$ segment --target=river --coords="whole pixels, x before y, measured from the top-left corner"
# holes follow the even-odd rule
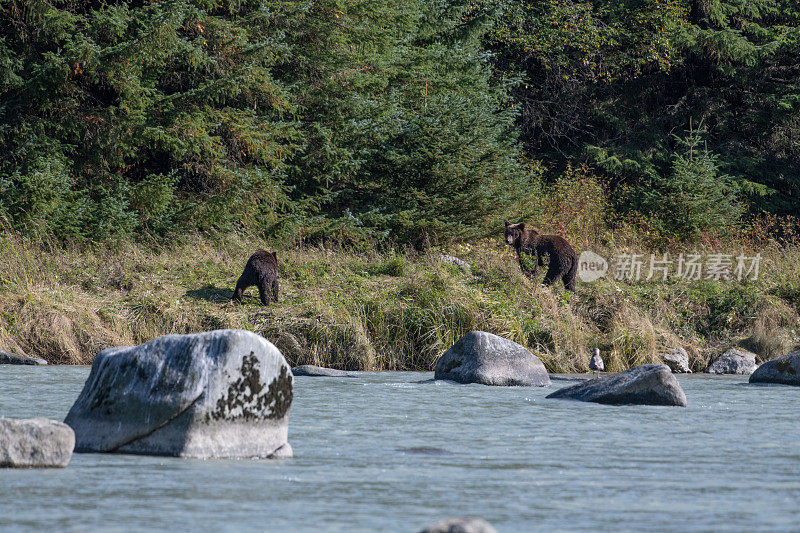
[[[571,383],[557,380],[547,388],[493,387],[427,381],[433,373],[364,373],[358,378],[296,378],[288,437],[296,456],[289,460],[202,460],[107,454],[75,454],[66,469],[29,470],[1,469],[0,530],[123,531],[150,529],[181,531],[417,531],[439,518],[469,515],[484,517],[501,532],[545,530],[592,531],[632,530],[787,531],[800,528],[800,425],[797,418],[800,387],[748,385],[746,376],[680,376],[690,407],[609,406],[544,398],[549,392]],[[34,367],[0,366],[0,417],[45,417],[62,420],[88,377],[89,367]]]

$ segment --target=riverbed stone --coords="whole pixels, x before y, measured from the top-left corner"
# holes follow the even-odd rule
[[[766,362],[758,367],[752,374],[749,379],[749,383],[771,383],[800,386],[800,350],[798,350],[776,359]]]
[[[692,372],[689,365],[689,356],[685,349],[681,347],[671,349],[667,352],[661,354],[661,358],[665,364],[669,367],[673,373],[690,373]]]
[[[64,468],[69,463],[75,443],[75,434],[69,426],[61,422],[43,418],[29,419],[18,419],[0,418],[0,467],[31,468],[44,468],[49,467]]]
[[[346,371],[312,365],[301,365],[291,369],[294,376],[328,377],[356,377],[356,374]]]
[[[512,341],[487,332],[473,331],[466,334],[460,339],[437,361],[434,379],[450,380],[460,383],[476,383],[500,386],[550,386],[550,378],[541,360],[522,346]]]
[[[628,370],[594,379],[587,380],[581,383],[560,389],[546,397],[557,399],[568,399],[614,405],[650,405],[687,406],[687,401],[684,391],[668,366],[661,364],[648,364],[635,367]]]
[[[35,357],[27,357],[0,350],[0,364],[27,365],[48,365],[47,361],[43,359]]]
[[[217,330],[203,333],[164,336],[135,347],[110,348],[97,355],[83,390],[64,421],[75,430],[78,452],[113,452],[205,458],[282,457],[292,456],[287,440],[289,413],[293,395],[293,377],[289,366],[277,348],[267,340],[251,332],[242,330]]]
[[[705,372],[716,374],[752,374],[756,368],[756,354],[737,348],[733,348],[726,351],[709,365]]]
[[[488,522],[482,518],[472,517],[461,517],[457,518],[444,519],[436,522],[423,529],[420,533],[497,533],[495,528]]]

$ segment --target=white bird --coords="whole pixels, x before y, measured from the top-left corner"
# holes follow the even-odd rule
[[[597,377],[597,371],[604,371],[604,363],[601,357],[599,348],[595,348],[594,353],[590,360],[589,365],[590,370],[595,371],[595,377]]]

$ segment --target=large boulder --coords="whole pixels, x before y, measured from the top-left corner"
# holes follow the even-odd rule
[[[790,354],[784,356],[767,362],[759,366],[752,374],[749,379],[749,383],[771,383],[800,386],[800,350],[789,353]]]
[[[689,358],[688,354],[684,348],[680,347],[672,349],[668,352],[661,354],[662,361],[671,369],[673,373],[690,373],[692,372],[689,365]]]
[[[39,358],[22,356],[4,351],[0,349],[0,364],[29,365],[46,365],[48,364],[46,360]]]
[[[466,334],[460,339],[437,361],[434,379],[452,380],[461,383],[476,383],[501,386],[550,386],[550,378],[541,360],[521,345],[509,340],[490,333],[479,331],[473,331]]]
[[[354,373],[341,370],[322,367],[314,365],[301,365],[291,369],[294,376],[328,377],[357,377]]]
[[[14,419],[0,418],[0,467],[66,467],[70,460],[75,444],[75,434],[69,426],[61,422],[42,418],[32,419]]]
[[[435,522],[424,529],[419,533],[497,533],[495,529],[485,519],[474,517],[462,517],[458,518],[445,519]]]
[[[649,364],[635,367],[626,371],[585,381],[559,390],[547,396],[547,398],[568,399],[606,404],[621,405],[625,404],[652,405],[686,406],[687,402],[685,394],[677,380],[668,366],[656,364]]]
[[[265,339],[249,331],[237,330],[218,330],[204,333],[164,336],[135,347],[110,348],[97,355],[83,390],[64,421],[75,430],[78,452],[114,452],[206,458],[217,457],[291,457],[291,448],[287,441],[289,412],[293,394],[293,378],[290,368],[277,348]]]
[[[752,374],[756,368],[756,355],[750,352],[739,349],[729,349],[710,364],[705,371],[706,373],[721,374]]]

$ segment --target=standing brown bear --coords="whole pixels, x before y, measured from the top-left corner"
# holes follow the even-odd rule
[[[556,235],[541,235],[533,229],[526,229],[525,223],[513,224],[505,220],[505,239],[507,245],[513,245],[517,251],[520,267],[527,274],[531,273],[522,262],[522,253],[535,256],[535,264],[532,274],[536,278],[539,266],[543,266],[543,255],[549,255],[549,266],[543,281],[544,285],[551,285],[561,278],[566,289],[574,292],[578,261],[576,253],[570,244],[563,237]]]
[[[269,252],[259,249],[248,259],[242,275],[238,279],[232,299],[237,301],[241,301],[244,289],[256,284],[259,290],[260,299],[263,305],[269,305],[271,296],[273,301],[278,302],[278,265],[276,252]]]

